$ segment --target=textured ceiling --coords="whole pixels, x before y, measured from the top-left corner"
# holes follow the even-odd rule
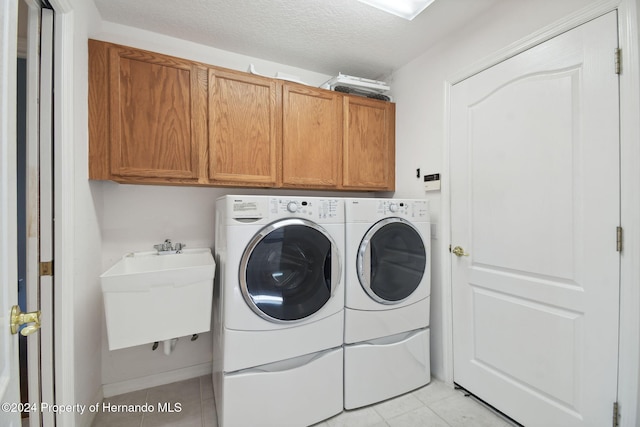
[[[187,40],[229,51],[335,76],[338,72],[368,78],[382,78],[417,57],[434,43],[470,23],[474,18],[501,2],[510,0],[437,0],[411,22],[383,12],[354,0],[94,0],[104,20]]]

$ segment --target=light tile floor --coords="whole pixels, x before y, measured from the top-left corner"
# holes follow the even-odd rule
[[[430,384],[422,388],[378,404],[355,410],[346,411],[313,427],[388,427],[416,427],[420,426],[435,427],[510,427],[518,426],[471,397],[467,397],[463,390],[456,390],[437,380],[433,380]],[[201,377],[129,393],[105,399],[101,406],[104,410],[97,414],[92,427],[217,427],[213,395],[211,376]],[[154,411],[129,411],[136,408],[125,405],[143,405],[150,404]],[[160,408],[165,410],[160,412],[158,404],[170,406]],[[176,412],[167,412],[167,408],[172,408]]]

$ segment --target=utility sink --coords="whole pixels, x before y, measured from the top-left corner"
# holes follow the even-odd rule
[[[112,267],[100,276],[105,308],[109,346],[111,350],[168,340],[209,331],[210,325],[215,264],[210,248],[201,249],[183,249],[180,253],[159,255],[156,251],[130,253],[125,255]]]

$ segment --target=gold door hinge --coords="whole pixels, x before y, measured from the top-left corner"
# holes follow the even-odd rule
[[[614,402],[613,405],[613,415],[612,419],[613,423],[612,422],[613,427],[618,427],[619,425],[619,415],[620,415],[619,411],[619,407],[618,402]]]
[[[39,275],[42,276],[53,276],[53,261],[48,261],[46,262],[41,262],[39,268]]]
[[[615,60],[614,58],[615,64],[615,73],[619,75],[619,73],[620,75],[622,70],[621,67],[621,50],[620,48],[616,48],[615,51]]]
[[[623,246],[623,231],[622,227],[618,226],[617,228],[616,226],[616,248],[617,252],[622,252]]]

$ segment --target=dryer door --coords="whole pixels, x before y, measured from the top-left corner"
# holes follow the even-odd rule
[[[357,270],[360,284],[369,296],[376,301],[383,304],[393,304],[401,302],[410,296],[421,283],[427,263],[427,255],[424,242],[417,229],[409,222],[401,218],[387,218],[375,224],[368,230],[360,244],[357,257]]]
[[[251,241],[245,250],[241,261],[239,274],[240,286],[245,300],[252,310],[265,319],[276,322],[293,322],[303,320],[317,312],[329,301],[339,283],[341,275],[340,259],[336,244],[324,228],[310,221],[295,218],[276,222],[262,229]]]

